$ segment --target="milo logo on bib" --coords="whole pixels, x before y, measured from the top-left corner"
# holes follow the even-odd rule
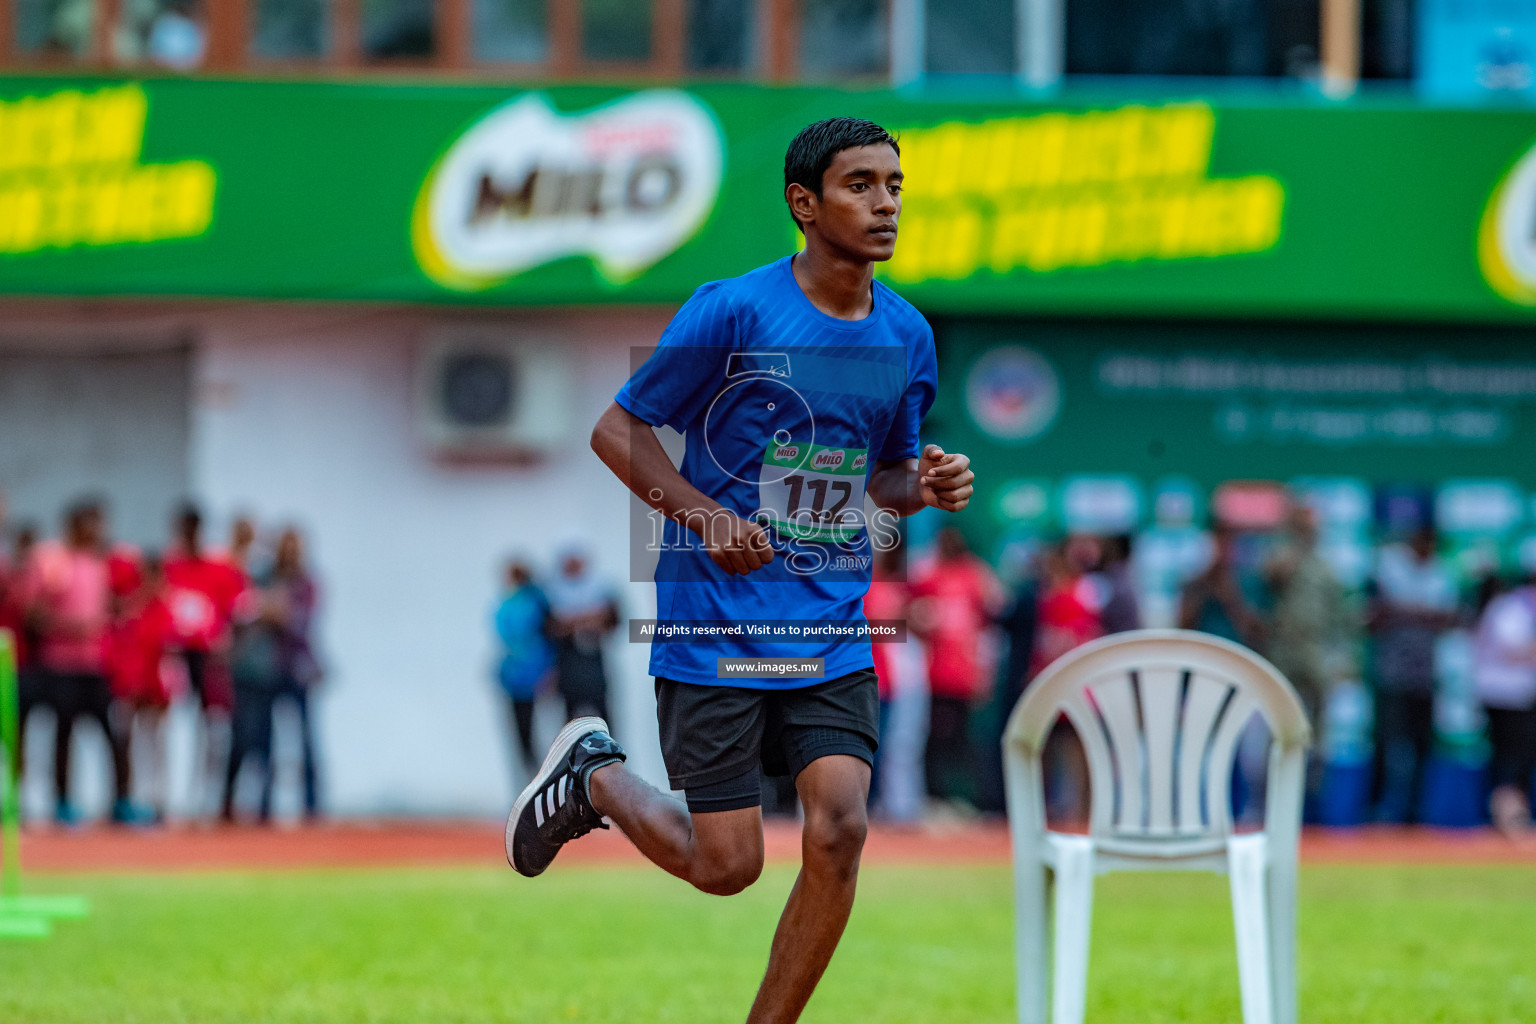
[[[841,450],[824,451],[816,454],[812,460],[812,468],[817,469],[835,469],[841,466],[845,459],[845,452]]]
[[[869,454],[863,449],[773,442],[766,445],[759,481],[759,513],[781,535],[801,540],[831,542],[854,540],[864,527],[865,470]]]

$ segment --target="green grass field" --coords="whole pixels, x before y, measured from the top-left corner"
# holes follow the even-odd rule
[[[632,869],[558,869],[536,882],[491,869],[102,876],[33,878],[32,890],[84,892],[95,904],[90,919],[58,923],[53,938],[0,944],[0,1020],[12,1024],[251,1024],[395,1024],[610,1022],[617,1024],[740,1022],[750,1001],[792,872],[780,866],[741,897],[705,898],[658,872]],[[1306,1024],[1517,1023],[1536,1019],[1536,867],[1309,867],[1303,875],[1301,1020]],[[1009,1022],[1013,1014],[1009,880],[1003,868],[922,869],[867,868],[850,930],[804,1020],[824,1024]],[[1215,1024],[1241,1019],[1223,878],[1215,876],[1117,875],[1100,880],[1090,981],[1089,1022]]]

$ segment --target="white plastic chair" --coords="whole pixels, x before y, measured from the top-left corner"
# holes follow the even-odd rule
[[[1242,646],[1202,633],[1179,630],[1143,630],[1114,635],[1078,648],[1052,663],[1030,686],[1011,714],[1003,742],[1016,889],[1016,944],[1019,1024],[1046,1024],[1048,993],[1053,993],[1052,1024],[1081,1024],[1084,1015],[1094,877],[1111,870],[1210,870],[1230,875],[1244,1024],[1296,1024],[1295,923],[1297,858],[1307,749],[1312,736],[1302,705],[1288,682],[1270,663]],[[1086,836],[1047,831],[1041,755],[1052,726],[1063,712],[1079,735],[1087,755],[1091,790],[1090,829]],[[1231,819],[1231,777],[1238,739],[1255,712],[1265,719],[1272,735],[1264,830],[1235,835]],[[1053,971],[1048,961],[1047,896],[1054,881],[1055,954]]]

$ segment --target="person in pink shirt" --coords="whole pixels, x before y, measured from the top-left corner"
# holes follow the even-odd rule
[[[63,540],[40,543],[31,556],[23,584],[28,615],[36,630],[35,663],[40,674],[42,688],[57,717],[54,763],[57,822],[70,825],[78,819],[70,798],[71,739],[75,721],[83,716],[98,722],[111,748],[115,797],[112,820],[125,823],[137,820],[129,798],[129,766],[124,731],[114,723],[112,699],[107,679],[113,607],[113,570],[106,553],[104,508],[98,503],[87,499],[72,506],[65,515]]]
[[[930,700],[929,734],[924,757],[929,796],[976,802],[977,768],[969,734],[972,708],[990,695],[989,667],[983,657],[982,639],[1001,603],[1001,586],[991,570],[970,552],[962,534],[952,526],[939,532],[937,560],[913,585],[912,624],[926,644]]]

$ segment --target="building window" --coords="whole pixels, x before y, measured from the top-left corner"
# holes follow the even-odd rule
[[[800,66],[803,77],[813,80],[886,74],[889,66],[889,28],[886,0],[801,0]]]
[[[477,61],[535,63],[548,59],[548,35],[547,0],[473,0],[472,15],[473,56]]]
[[[687,67],[689,71],[724,73],[744,73],[755,64],[754,55],[756,48],[756,14],[752,0],[689,0],[687,11]]]
[[[418,59],[433,57],[436,49],[433,0],[364,0],[362,24],[363,54],[370,60]]]
[[[193,70],[203,65],[207,49],[207,31],[201,6],[193,0],[124,0],[120,4],[111,42],[113,61],[123,64],[148,64],[179,70]]]
[[[1153,5],[1130,0],[1067,0],[1067,73],[1090,74],[1311,77],[1317,71],[1319,27],[1317,0],[1186,0],[1177,5]]]
[[[1393,79],[1408,79],[1413,77],[1414,63],[1414,36],[1415,6],[1412,0],[1365,0],[1362,11],[1362,76],[1368,78]]]
[[[324,56],[330,49],[330,4],[325,0],[258,0],[253,6],[250,44],[251,52],[258,57],[270,59],[312,59]]]
[[[90,57],[94,48],[98,10],[96,0],[14,0],[14,38],[17,51],[32,57],[60,59],[84,60]]]
[[[1015,0],[926,0],[925,37],[926,42],[925,71],[931,74],[980,74],[1011,75],[1016,71],[1015,48]]]
[[[653,52],[653,14],[651,0],[582,0],[582,55],[586,60],[598,62],[641,62],[650,60]]]

